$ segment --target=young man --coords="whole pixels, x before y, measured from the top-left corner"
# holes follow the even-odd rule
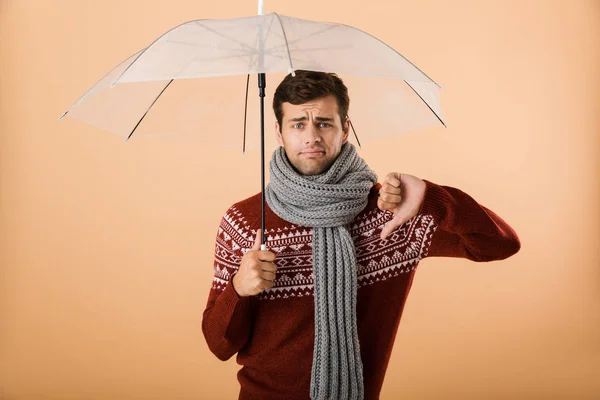
[[[347,89],[337,75],[296,70],[296,77],[288,75],[277,88],[273,102],[279,146],[270,163],[271,178],[266,193],[266,222],[267,250],[260,250],[261,238],[260,226],[261,210],[259,194],[235,204],[226,213],[218,230],[215,252],[215,274],[203,320],[203,333],[212,352],[222,361],[236,354],[242,367],[238,374],[241,389],[239,399],[378,399],[401,316],[418,263],[425,257],[461,257],[480,262],[505,259],[520,250],[519,239],[511,227],[498,216],[458,189],[439,185],[404,173],[392,172],[381,183],[347,140],[349,132]]]

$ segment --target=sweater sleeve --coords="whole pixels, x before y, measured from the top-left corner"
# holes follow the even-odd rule
[[[490,210],[476,202],[472,197],[458,189],[446,186],[441,186],[425,180],[426,184],[426,193],[419,214],[430,215],[434,218],[436,230],[432,237],[426,256],[431,257],[460,257],[480,262],[487,261],[501,260],[509,257],[519,251],[521,244],[516,232],[500,217]]]
[[[221,222],[216,239],[213,283],[209,295],[202,321],[202,330],[209,348],[220,360],[227,360],[240,350],[247,343],[251,333],[254,298],[250,297],[239,297],[233,286],[232,280],[239,267],[242,256],[239,246],[234,245],[231,228],[226,215]]]

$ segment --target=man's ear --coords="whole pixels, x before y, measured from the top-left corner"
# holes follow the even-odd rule
[[[281,129],[279,124],[278,121],[275,121],[275,127],[278,144],[283,147],[283,141]]]
[[[343,124],[343,143],[345,143],[348,141],[350,126],[350,120],[347,116]]]

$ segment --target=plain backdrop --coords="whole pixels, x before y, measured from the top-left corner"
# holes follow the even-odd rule
[[[215,231],[228,206],[259,191],[258,155],[170,140],[132,140],[126,143],[120,137],[70,119],[56,120],[76,99],[110,69],[172,27],[189,20],[239,17],[257,14],[256,2],[244,0],[183,0],[167,2],[132,0],[1,0],[0,5],[0,398],[8,400],[67,399],[111,400],[196,399],[235,399],[239,389],[235,359],[223,363],[209,352],[201,332],[201,319],[211,282]],[[448,128],[434,127],[371,143],[359,152],[381,177],[394,170],[462,189],[505,219],[520,235],[522,250],[508,261],[476,263],[461,259],[427,259],[420,264],[398,333],[381,399],[600,399],[600,49],[600,3],[596,1],[443,1],[267,0],[264,11],[317,20],[340,22],[365,30],[391,45],[443,86],[442,102]],[[219,134],[220,120],[238,118],[242,124],[243,110],[224,104],[221,112],[201,128]],[[269,107],[267,116],[269,136],[274,118]],[[271,94],[277,82],[267,81]]]

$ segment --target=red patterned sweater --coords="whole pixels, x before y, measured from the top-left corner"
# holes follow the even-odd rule
[[[309,399],[314,337],[314,308],[312,266],[312,229],[295,225],[281,219],[266,206],[266,225],[267,247],[276,254],[277,275],[274,287],[256,296],[239,298],[230,281],[238,268],[243,255],[251,248],[260,225],[260,193],[232,206],[223,217],[216,239],[214,277],[202,323],[202,329],[210,350],[221,360],[226,360],[237,353],[237,361],[242,367],[238,374],[241,389],[239,399],[282,400]],[[378,184],[371,190],[367,207],[355,219],[350,229],[356,247],[358,284],[357,301],[357,319],[365,388],[365,400],[378,399],[403,310],[418,263],[425,257],[461,257],[480,262],[505,259],[520,250],[520,242],[514,230],[497,215],[460,190],[426,181],[427,187],[423,203],[418,214],[382,241],[380,235],[382,226],[392,218],[392,213],[377,208]]]

